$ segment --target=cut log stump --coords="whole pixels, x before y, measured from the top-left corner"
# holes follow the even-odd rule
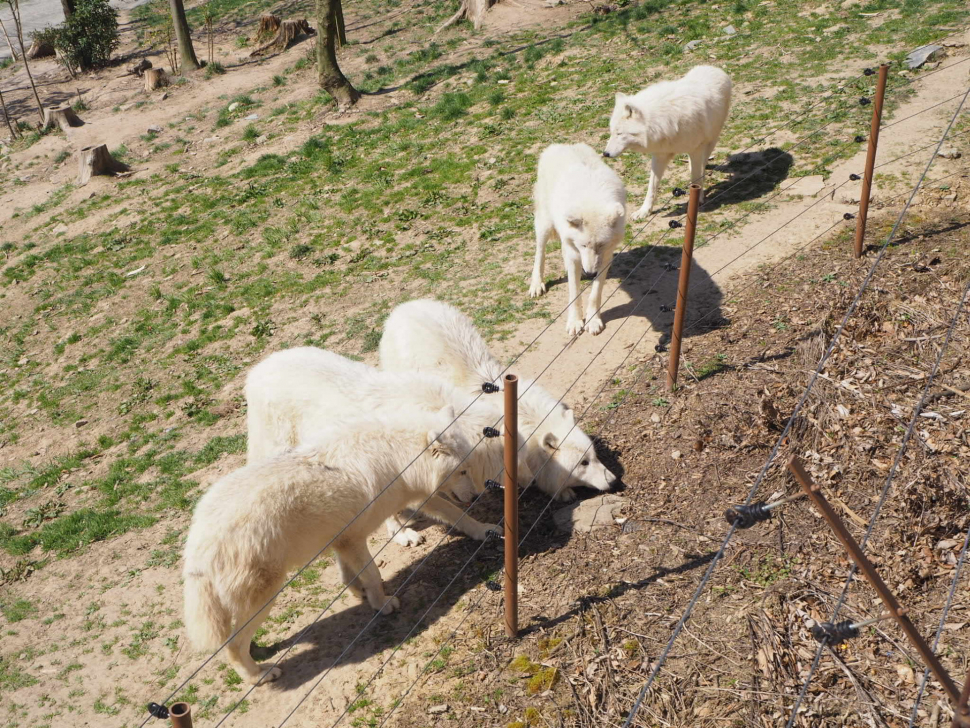
[[[457,12],[435,31],[434,35],[453,25],[465,19],[471,22],[475,30],[479,30],[483,23],[485,15],[489,8],[499,0],[461,0],[460,6]]]
[[[49,43],[35,38],[30,47],[26,52],[26,57],[30,60],[55,56],[55,48]]]
[[[145,91],[150,92],[169,85],[169,79],[163,67],[161,67],[144,70]]]
[[[79,174],[77,184],[81,186],[87,184],[91,177],[97,175],[115,175],[130,170],[127,165],[113,158],[109,152],[105,144],[81,148],[78,153],[79,165]]]
[[[65,134],[69,128],[81,126],[84,122],[79,118],[70,106],[63,106],[59,107],[48,107],[44,109],[44,114],[43,131],[57,125]]]
[[[259,42],[266,38],[273,37],[277,32],[281,26],[281,22],[280,18],[272,14],[265,14],[260,16],[258,28],[255,34],[252,38],[252,42]]]
[[[282,22],[275,37],[252,52],[249,57],[256,57],[271,52],[283,52],[288,48],[302,35],[313,36],[316,31],[309,25],[307,20],[303,18],[298,20],[287,20]]]

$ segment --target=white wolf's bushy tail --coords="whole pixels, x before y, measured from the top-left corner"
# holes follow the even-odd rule
[[[231,615],[219,598],[212,581],[205,575],[186,576],[184,590],[185,626],[192,645],[202,651],[213,651],[220,647],[231,635]]]

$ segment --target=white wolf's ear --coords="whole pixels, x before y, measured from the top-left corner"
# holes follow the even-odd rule
[[[619,203],[616,203],[611,211],[610,215],[611,223],[615,223],[621,219],[625,216],[625,206]]]
[[[551,451],[557,450],[559,446],[559,440],[553,432],[547,432],[543,437],[541,441],[542,446]]]
[[[625,94],[621,92],[616,92],[615,96],[615,100],[617,104],[622,103],[628,96]]]
[[[583,221],[582,217],[574,216],[567,216],[567,221],[570,226],[579,229],[583,229]]]
[[[624,108],[624,116],[627,118],[640,118],[642,115],[639,109],[633,105],[629,103],[624,103],[623,110]]]

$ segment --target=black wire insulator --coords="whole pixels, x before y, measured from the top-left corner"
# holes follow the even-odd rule
[[[859,636],[859,630],[853,626],[851,620],[846,620],[835,624],[828,622],[814,625],[811,629],[814,638],[820,642],[825,642],[830,645],[835,645],[855,637]]]
[[[481,386],[482,391],[485,393],[494,393],[499,391],[499,386],[492,382],[484,382]]]
[[[668,224],[668,225],[670,229],[674,229],[682,227],[682,223],[676,220],[670,220]]]
[[[853,173],[852,172],[849,176],[849,180],[852,181],[857,181],[862,178],[857,174]]]
[[[727,523],[735,526],[739,529],[745,529],[749,528],[757,523],[768,520],[772,517],[771,511],[765,508],[766,502],[759,502],[747,506],[743,505],[735,506],[726,510],[724,514]]]
[[[484,437],[489,438],[495,438],[500,436],[499,430],[493,427],[487,426],[483,428],[483,433]]]
[[[671,307],[661,303],[660,308],[659,307],[660,312],[667,313],[672,311]]]
[[[860,105],[865,106],[871,103],[870,99],[867,97],[860,97],[859,102]]]
[[[681,188],[677,187],[679,188],[674,188],[672,193],[674,197],[680,197],[685,195],[686,191]]]
[[[855,215],[851,213],[847,212],[843,214],[843,219],[846,220],[851,220],[855,218]]]
[[[678,270],[677,267],[672,264],[668,262],[666,263],[665,263],[663,267],[664,271],[669,272],[670,272]]]
[[[655,352],[659,353],[663,353],[667,351],[666,345],[662,344],[657,344],[654,348]]]
[[[153,702],[148,704],[147,709],[150,715],[156,718],[164,720],[169,718],[169,710],[165,705],[161,705]]]
[[[866,141],[865,137],[861,135],[857,135],[854,140],[857,143],[862,143]]]
[[[874,74],[875,70],[871,68],[865,68],[863,72],[865,76],[870,76]]]
[[[486,490],[501,490],[503,486],[497,481],[491,479],[487,479],[484,483]]]

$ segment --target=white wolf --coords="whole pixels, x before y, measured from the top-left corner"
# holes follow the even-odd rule
[[[632,216],[636,221],[650,214],[659,184],[670,161],[679,153],[689,153],[691,182],[701,185],[701,200],[703,200],[703,181],[707,162],[713,152],[730,109],[732,82],[723,70],[710,66],[696,66],[679,80],[658,82],[632,96],[617,92],[610,122],[610,138],[602,156],[616,157],[626,150],[652,155],[649,187],[643,206]]]
[[[559,239],[568,281],[569,309],[566,332],[574,337],[585,329],[595,336],[605,328],[600,313],[603,284],[608,273],[615,249],[624,237],[626,191],[620,178],[607,166],[593,149],[585,144],[555,144],[546,148],[539,157],[537,181],[534,188],[536,253],[530,288],[530,297],[539,297],[546,291],[543,276],[546,242],[555,237]],[[589,294],[584,321],[579,292],[581,270],[595,277]]]
[[[386,321],[380,345],[380,364],[386,370],[435,372],[443,375],[470,394],[481,393],[482,384],[489,381],[502,387],[503,368],[490,352],[471,320],[455,308],[439,301],[425,299],[407,302],[394,309]],[[569,501],[575,498],[574,487],[584,486],[603,491],[611,490],[617,479],[598,459],[591,439],[576,423],[573,411],[530,380],[519,380],[519,432],[529,438],[528,464],[541,490],[558,500]],[[499,396],[483,394],[482,399]]]
[[[229,662],[251,683],[274,680],[282,673],[278,668],[260,668],[249,654],[251,637],[270,612],[275,596],[290,570],[303,565],[333,541],[344,581],[358,597],[365,597],[372,608],[388,615],[400,606],[398,598],[385,596],[380,573],[369,552],[366,539],[384,519],[408,505],[422,500],[439,489],[467,488],[467,475],[460,475],[460,460],[473,446],[461,433],[446,428],[455,415],[450,407],[436,413],[404,408],[392,415],[341,421],[314,441],[270,459],[242,467],[213,484],[197,503],[187,538],[183,571],[185,622],[190,641],[200,650],[213,651],[229,638],[234,628],[240,631],[227,647]]]
[[[419,373],[395,373],[383,371],[325,350],[312,347],[297,347],[272,354],[252,369],[246,379],[248,445],[247,463],[257,462],[314,438],[317,432],[328,428],[341,419],[364,413],[393,412],[406,407],[434,411],[450,405],[461,413],[454,425],[470,441],[479,442],[486,426],[499,428],[503,414],[500,402],[489,400],[477,401],[470,405],[472,398],[439,376]],[[474,491],[451,493],[459,501],[468,502],[485,488],[485,480],[500,477],[503,467],[503,437],[485,439],[461,467],[469,472]],[[426,512],[458,528],[469,536],[481,540],[494,526],[477,521],[439,494],[423,508]],[[406,521],[392,515],[386,524],[389,535],[400,545],[416,545],[425,539],[415,531],[405,527]],[[525,483],[533,478],[526,459],[521,457],[520,469]]]

